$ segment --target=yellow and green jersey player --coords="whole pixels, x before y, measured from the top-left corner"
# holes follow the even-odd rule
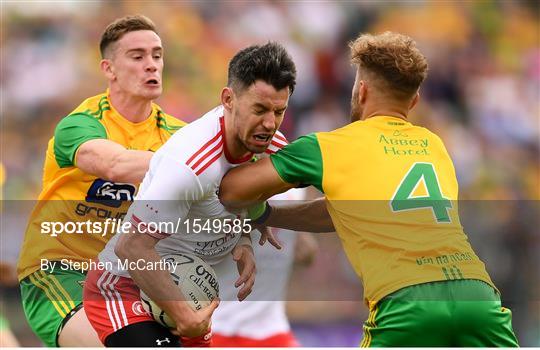
[[[48,143],[44,168],[42,191],[31,214],[19,258],[18,271],[24,310],[31,328],[47,346],[102,346],[82,309],[82,287],[85,277],[85,271],[69,269],[59,263],[63,259],[73,262],[85,262],[96,258],[113,233],[110,227],[104,234],[95,234],[86,231],[74,234],[59,233],[56,237],[42,231],[42,224],[48,222],[73,223],[90,221],[95,222],[122,218],[147,170],[153,152],[166,142],[185,123],[164,113],[153,101],[162,93],[161,81],[163,62],[161,41],[152,22],[144,16],[127,16],[110,24],[102,35],[100,47],[103,58],[101,68],[109,83],[107,92],[87,99],[57,125],[54,136]]]
[[[238,207],[238,201],[264,200],[272,195],[300,185],[313,185],[324,193],[326,199],[300,205],[274,208],[267,206],[259,221],[271,226],[317,231],[334,230],[338,233],[347,256],[364,285],[364,298],[370,310],[361,346],[506,346],[518,346],[511,324],[511,312],[501,306],[500,297],[483,264],[472,249],[459,221],[457,204],[458,185],[453,164],[441,139],[428,130],[410,123],[406,117],[419,99],[418,90],[427,73],[427,62],[409,37],[388,32],[377,36],[363,35],[351,44],[352,60],[358,69],[352,96],[352,123],[334,131],[317,133],[300,138],[267,159],[231,170],[222,181],[220,196],[227,203]]]

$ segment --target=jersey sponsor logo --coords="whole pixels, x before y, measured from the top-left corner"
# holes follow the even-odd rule
[[[224,236],[216,240],[208,241],[196,242],[196,246],[198,246],[194,248],[194,253],[201,256],[216,256],[229,249],[234,245],[231,244],[236,244],[236,240],[232,240],[240,236],[239,234],[232,232],[224,234]]]
[[[102,204],[108,206],[117,208],[121,206],[123,201],[133,201],[136,189],[134,185],[127,183],[115,183],[101,179],[96,179],[89,188],[85,200],[88,202],[92,202]]]
[[[104,219],[123,220],[127,212],[110,210],[102,208],[95,206],[88,205],[80,201],[76,206],[74,211],[76,215],[83,216],[89,215],[96,217],[100,219]]]
[[[146,313],[144,309],[141,301],[135,301],[132,305],[132,310],[135,315],[145,315]]]

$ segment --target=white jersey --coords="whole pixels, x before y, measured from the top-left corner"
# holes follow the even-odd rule
[[[249,154],[241,159],[232,159],[227,151],[225,137],[223,107],[218,106],[197,120],[177,131],[152,157],[149,168],[134,202],[129,209],[124,220],[124,225],[135,225],[138,229],[160,240],[155,247],[158,254],[163,255],[180,252],[195,255],[212,265],[217,263],[230,253],[237,243],[243,231],[249,230],[249,226],[243,224],[242,218],[227,211],[220,202],[217,194],[221,180],[225,173],[234,166],[252,159],[253,155]],[[99,261],[113,267],[111,273],[125,277],[129,275],[114,252],[114,248],[123,230],[119,229],[117,234],[109,241],[104,249],[99,255]],[[272,153],[286,145],[286,139],[277,131],[266,153]],[[227,220],[229,227],[225,230],[215,230]]]
[[[231,256],[214,266],[220,287],[220,305],[215,311],[212,318],[212,331],[223,336],[237,336],[259,340],[290,331],[290,325],[286,316],[285,303],[287,295],[287,287],[294,260],[294,256],[297,233],[287,230],[276,230],[277,236],[283,247],[279,251],[267,243],[263,246],[258,245],[258,238],[254,234],[252,238],[257,267],[256,280],[251,294],[242,302],[237,301],[237,294],[238,290],[234,288],[234,283],[238,277],[236,265]],[[272,200],[300,200],[305,198],[304,189],[293,189],[282,194],[274,196]]]

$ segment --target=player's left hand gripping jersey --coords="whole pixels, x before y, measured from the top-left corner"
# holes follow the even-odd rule
[[[133,150],[155,151],[167,141],[175,131],[181,128],[185,123],[162,112],[159,106],[153,104],[150,117],[139,123],[132,123],[121,116],[110,103],[108,92],[87,99],[70,114],[59,122],[56,128],[54,137],[49,141],[45,160],[42,191],[30,217],[18,263],[18,276],[20,280],[39,269],[41,259],[55,260],[68,259],[75,261],[86,261],[97,256],[113,233],[109,224],[107,232],[100,232],[98,227],[105,228],[105,226],[82,225],[89,220],[90,223],[103,222],[108,218],[122,219],[137,191],[138,184],[114,183],[83,172],[74,164],[76,151],[81,144],[92,139],[108,139]],[[53,222],[66,223],[80,223],[79,226],[68,224],[63,231],[54,237],[51,230]]]
[[[152,158],[149,171],[144,179],[136,199],[129,209],[126,219],[140,231],[162,240],[156,245],[156,251],[161,255],[180,252],[196,255],[210,264],[215,264],[232,251],[243,232],[249,233],[251,226],[245,224],[242,219],[226,210],[218,199],[218,190],[222,177],[232,167],[251,160],[254,155],[248,154],[240,159],[233,159],[227,151],[223,107],[219,106],[177,132]],[[99,256],[99,260],[112,268],[109,272],[126,277],[130,276],[114,252],[114,247],[122,232],[121,230],[107,245]],[[277,131],[266,153],[273,153],[287,144],[286,139]]]

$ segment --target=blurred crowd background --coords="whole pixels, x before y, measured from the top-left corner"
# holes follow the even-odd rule
[[[219,94],[226,81],[227,63],[237,50],[246,46],[271,40],[284,44],[295,59],[298,71],[298,83],[281,129],[290,140],[307,133],[334,129],[347,123],[354,71],[349,62],[348,42],[362,32],[398,31],[414,37],[429,63],[429,75],[421,91],[421,102],[411,115],[412,122],[427,127],[441,136],[454,160],[460,184],[461,212],[465,229],[473,245],[502,293],[505,304],[513,310],[515,330],[522,346],[540,346],[540,179],[540,1],[485,1],[422,1],[418,2],[336,1],[176,1],[6,2],[1,3],[1,160],[6,172],[3,190],[4,209],[15,201],[36,199],[39,194],[45,149],[57,122],[71,111],[84,99],[104,91],[107,83],[99,70],[99,38],[105,26],[117,17],[139,13],[150,17],[158,26],[165,50],[164,93],[158,102],[166,112],[186,121],[194,120],[219,103]],[[292,323],[304,346],[357,346],[361,335],[361,323],[368,313],[361,301],[361,287],[349,266],[334,235],[319,236],[321,248],[314,266],[295,271],[291,279],[289,309]],[[15,262],[28,214],[22,209],[2,219],[0,259]],[[16,287],[5,287],[1,289],[3,310],[24,345],[39,345],[25,324]],[[315,296],[305,297],[303,290],[319,290]]]

